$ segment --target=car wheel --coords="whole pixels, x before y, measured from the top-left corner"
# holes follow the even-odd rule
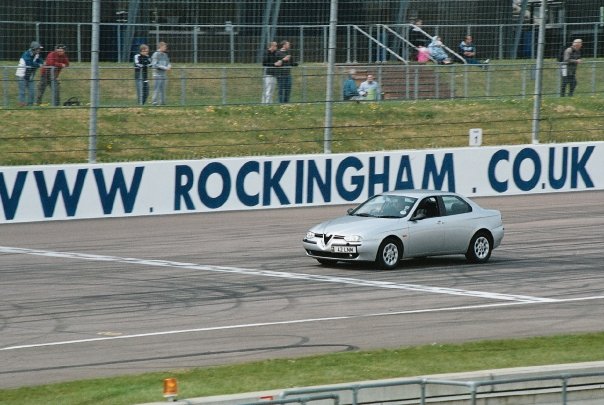
[[[322,265],[327,266],[335,264],[336,262],[331,260],[323,259],[315,259]]]
[[[469,262],[474,263],[483,263],[489,260],[492,250],[492,244],[491,239],[487,233],[483,232],[479,232],[474,235],[471,240],[468,249],[466,253],[466,257]]]
[[[376,261],[377,265],[381,268],[387,270],[395,269],[397,266],[402,256],[402,247],[399,242],[392,238],[388,238],[383,241],[378,250]]]

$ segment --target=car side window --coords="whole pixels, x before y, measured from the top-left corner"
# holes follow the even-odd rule
[[[416,215],[419,213],[424,213],[427,218],[436,217],[440,216],[438,203],[436,197],[427,197],[422,200],[418,206],[416,211]]]
[[[446,214],[447,216],[467,213],[472,211],[471,206],[466,202],[460,198],[456,196],[444,196],[442,197],[444,208],[445,206]]]

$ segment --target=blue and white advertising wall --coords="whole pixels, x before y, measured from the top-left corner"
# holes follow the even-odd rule
[[[108,164],[91,164],[0,167],[0,223],[152,215],[358,203],[377,193],[395,189],[424,188],[454,191],[470,197],[591,190],[604,189],[604,142],[543,145],[526,145],[359,153],[215,159],[208,160],[143,162]]]

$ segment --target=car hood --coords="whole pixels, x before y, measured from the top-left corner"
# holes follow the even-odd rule
[[[311,228],[312,232],[323,234],[340,235],[365,235],[369,233],[373,235],[380,232],[386,232],[391,230],[400,229],[402,223],[407,222],[407,218],[387,218],[363,217],[350,215],[341,217],[318,224]]]

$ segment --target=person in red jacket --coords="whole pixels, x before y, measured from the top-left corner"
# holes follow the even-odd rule
[[[66,52],[66,46],[61,44],[55,47],[55,50],[49,53],[44,64],[41,69],[41,73],[36,104],[40,105],[46,88],[49,84],[51,85],[52,95],[51,100],[53,106],[60,106],[60,82],[58,78],[62,69],[69,66],[69,61]]]

